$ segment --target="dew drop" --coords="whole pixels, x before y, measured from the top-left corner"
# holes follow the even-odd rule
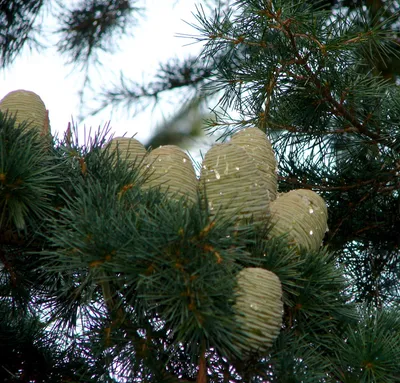
[[[225,166],[224,174],[227,175],[229,174],[229,165],[230,164],[226,163],[226,168]]]
[[[310,208],[309,211],[310,214],[313,214],[314,212],[313,208]]]
[[[210,179],[207,179],[206,182],[210,182]]]
[[[160,157],[158,160],[160,163],[162,161]]]
[[[208,168],[206,167],[208,166],[204,165],[201,167],[206,170]]]
[[[215,172],[216,179],[220,179],[221,176],[220,175],[218,171],[216,169]]]
[[[223,192],[221,191],[218,193],[221,195],[223,195]]]
[[[250,306],[253,310],[257,311],[258,309],[258,305],[256,304],[250,304]]]
[[[238,168],[237,166],[236,169],[237,171],[241,169],[239,167]]]
[[[183,162],[186,163],[187,161],[187,159],[185,158],[183,158]]]
[[[313,235],[313,231],[311,229],[309,233],[311,235]]]

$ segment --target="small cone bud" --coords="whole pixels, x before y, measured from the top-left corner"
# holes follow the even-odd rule
[[[245,354],[259,351],[263,352],[272,346],[280,331],[282,322],[283,308],[281,283],[278,277],[270,271],[260,268],[244,268],[237,276],[236,302],[234,308],[236,313],[235,317],[242,331],[243,337],[237,337],[242,340],[236,345]]]
[[[197,201],[197,185],[198,183],[192,162],[186,153],[176,145],[166,145],[158,148],[150,152],[149,156],[145,159],[145,169],[147,173],[147,179],[143,185],[143,188],[159,187],[164,191],[179,198],[184,195],[192,202]]]
[[[325,201],[316,193],[310,190],[304,189],[297,189],[279,195],[277,199],[271,203],[271,212],[272,228],[270,233],[271,237],[281,235],[287,233],[289,242],[296,245],[313,251],[319,249],[328,227],[327,222],[328,216]]]
[[[277,177],[276,170],[277,166],[276,161],[272,147],[264,132],[257,128],[248,128],[235,133],[232,137],[231,142],[236,145],[241,146],[247,153],[254,162],[255,165],[260,172],[261,179],[260,182],[264,184],[268,191],[270,201],[275,200],[277,193]]]
[[[269,214],[269,194],[261,180],[260,172],[256,167],[254,162],[242,147],[229,143],[225,143],[213,146],[206,154],[202,166],[200,178],[200,190],[206,194],[203,198],[207,198],[210,214],[214,215],[218,213],[228,217],[232,217],[234,221],[253,218],[255,222],[263,222]]]
[[[0,112],[7,113],[16,118],[16,127],[25,121],[28,125],[28,129],[34,129],[42,136],[50,136],[50,131],[48,115],[45,105],[41,98],[35,92],[24,90],[18,90],[8,93],[0,102]]]

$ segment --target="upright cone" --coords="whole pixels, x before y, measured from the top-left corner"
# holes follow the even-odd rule
[[[178,198],[183,196],[187,197],[189,201],[193,202],[197,201],[197,180],[192,162],[186,153],[176,145],[165,145],[151,151],[149,156],[145,160],[145,168],[148,175],[147,179],[143,185],[143,188],[159,187],[163,191]]]
[[[269,348],[277,337],[281,328],[283,311],[282,292],[281,282],[277,276],[270,271],[260,268],[244,268],[237,276],[237,281],[236,302],[234,307],[236,314],[235,319],[239,324],[243,337],[237,337],[242,340],[236,345],[245,354],[258,351],[263,352]]]
[[[272,147],[264,132],[257,128],[248,128],[235,133],[232,137],[231,142],[236,145],[242,147],[247,153],[254,163],[254,166],[259,170],[260,178],[260,183],[268,190],[269,196],[269,200],[271,201],[276,199],[277,191],[277,179],[276,168],[277,166],[275,156]]]
[[[17,126],[24,122],[28,123],[28,128],[36,130],[41,136],[50,136],[50,129],[48,115],[45,105],[41,98],[34,92],[26,90],[17,90],[9,93],[0,101],[0,111],[15,117]]]
[[[277,199],[271,203],[271,212],[272,228],[270,234],[272,237],[281,235],[287,233],[289,243],[312,251],[320,248],[322,241],[327,230],[327,208],[324,200],[316,193],[310,190],[304,189],[297,189],[279,195]]]
[[[112,151],[117,151],[121,159],[131,162],[136,164],[141,162],[146,154],[147,153],[145,148],[139,141],[134,138],[120,137],[114,137],[108,144],[109,149]]]
[[[263,222],[269,214],[269,193],[262,181],[262,177],[259,170],[252,159],[248,154],[245,149],[232,143],[226,143],[213,146],[206,154],[202,164],[200,179],[200,191],[206,194],[202,197],[207,199],[209,210],[211,215],[218,213],[223,216],[232,218],[235,222],[252,218],[256,222]]]

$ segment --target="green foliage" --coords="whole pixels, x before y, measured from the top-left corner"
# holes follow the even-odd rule
[[[250,222],[239,228],[232,226],[230,219],[217,216],[210,220],[207,205],[201,198],[194,204],[182,199],[172,200],[157,189],[142,191],[141,186],[148,176],[141,164],[124,162],[117,153],[103,148],[108,131],[100,131],[90,142],[80,146],[72,132],[50,152],[53,157],[51,172],[59,181],[50,200],[57,206],[43,220],[39,244],[35,247],[21,239],[11,246],[3,241],[0,256],[5,267],[2,274],[2,296],[7,297],[14,308],[14,315],[23,310],[41,313],[55,338],[60,340],[52,367],[65,354],[69,363],[75,363],[72,369],[76,381],[118,381],[122,379],[155,382],[174,382],[194,379],[202,357],[211,368],[209,378],[218,382],[225,376],[232,380],[295,382],[299,381],[322,382],[335,374],[358,355],[357,345],[346,350],[346,357],[338,358],[337,350],[347,346],[348,333],[357,329],[362,318],[350,302],[352,298],[335,255],[325,249],[315,252],[308,252],[288,247],[285,238],[268,239],[269,226],[259,227]],[[275,273],[281,279],[285,307],[281,333],[271,349],[265,352],[255,352],[246,358],[240,356],[237,344],[244,341],[242,333],[235,320],[235,275],[244,267],[262,267]],[[393,322],[383,322],[379,331],[383,343],[391,347]],[[394,376],[395,351],[385,354],[382,366],[387,366],[386,376]],[[367,334],[374,328],[368,320],[364,326]],[[368,365],[362,365],[360,374],[368,374]],[[27,157],[37,149],[27,146]],[[383,374],[380,363],[375,374]],[[49,340],[45,347],[47,351],[53,346]],[[83,352],[84,360],[73,357]]]
[[[319,191],[326,201],[329,209],[329,232],[324,242],[338,253],[347,273],[357,288],[352,289],[355,300],[374,302],[381,305],[398,299],[398,291],[393,285],[393,277],[398,274],[398,266],[399,196],[399,122],[398,86],[377,72],[377,56],[381,63],[399,54],[393,39],[393,31],[389,28],[396,21],[396,14],[390,12],[389,18],[368,8],[353,14],[340,9],[333,15],[325,8],[314,7],[309,2],[265,1],[237,1],[229,14],[216,14],[212,20],[199,9],[197,13],[199,38],[206,43],[201,57],[214,67],[215,82],[209,84],[210,91],[221,91],[220,105],[223,109],[209,125],[211,131],[221,131],[224,138],[243,126],[258,126],[271,136],[279,164],[279,186],[282,191],[303,188]],[[234,118],[228,115],[233,108],[235,112]]]
[[[54,163],[51,157],[44,149],[44,143],[34,131],[27,129],[26,125],[20,125],[18,129],[14,129],[15,120],[4,114],[0,114],[0,227],[4,229],[14,227],[18,230],[25,229],[28,223],[35,226],[39,225],[39,221],[49,216],[52,207],[50,198],[54,193],[54,188],[59,178],[54,175]]]
[[[344,341],[338,344],[337,353],[338,362],[335,373],[337,379],[345,383],[349,382],[395,382],[399,381],[399,377],[400,367],[398,361],[400,328],[399,317],[397,309],[378,311],[365,308],[361,308],[361,318],[357,326],[349,327],[345,336]]]
[[[238,0],[227,13],[217,11],[211,19],[198,7],[198,28],[206,42],[202,57],[206,72],[188,71],[179,86],[194,74],[212,78],[203,92],[221,92],[221,111],[212,122],[211,130],[223,129],[225,136],[246,125],[259,126],[272,137],[279,164],[280,193],[299,187],[317,191],[327,200],[330,230],[321,249],[312,252],[288,246],[286,236],[270,239],[269,221],[265,227],[248,222],[235,226],[229,217],[211,216],[202,197],[193,203],[181,198],[172,199],[158,189],[143,190],[149,170],[139,162],[125,162],[120,154],[106,149],[107,129],[80,145],[75,128],[67,130],[64,139],[47,148],[27,127],[15,129],[13,120],[0,114],[0,259],[1,333],[12,346],[9,355],[1,355],[7,381],[152,382],[271,382],[346,383],[354,382],[399,382],[400,327],[398,318],[399,236],[399,106],[397,85],[377,75],[377,51],[384,58],[396,53],[389,28],[394,19],[381,20],[369,10],[364,15],[334,14],[307,2]],[[247,336],[235,320],[236,276],[245,267],[260,267],[275,273],[282,285],[284,308],[279,336],[270,348],[242,355],[238,346]],[[232,107],[236,112],[235,118],[228,118]]]

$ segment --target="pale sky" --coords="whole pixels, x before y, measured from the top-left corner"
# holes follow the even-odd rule
[[[184,22],[194,22],[195,5],[200,0],[144,0],[146,11],[138,27],[133,28],[133,37],[127,37],[118,41],[118,52],[111,55],[104,54],[100,57],[103,65],[99,70],[92,68],[90,75],[94,86],[105,84],[117,83],[121,69],[127,78],[140,82],[144,78],[151,79],[159,63],[174,57],[185,57],[192,53],[197,54],[201,48],[200,44],[188,45],[192,40],[177,37],[176,34],[197,34],[196,30]],[[84,76],[70,65],[64,65],[67,57],[61,57],[53,47],[39,53],[24,51],[23,55],[18,57],[13,65],[6,70],[0,72],[0,100],[9,92],[18,89],[24,89],[34,91],[42,98],[49,112],[52,133],[63,133],[72,117],[76,120],[79,114],[79,97],[78,93],[81,88]],[[162,116],[160,110],[152,114],[151,108],[133,118],[123,111],[112,114],[110,110],[85,120],[79,127],[91,127],[96,130],[99,126],[103,126],[106,122],[111,121],[111,129],[115,136],[119,136],[125,133],[129,136],[138,133],[136,137],[143,143]],[[163,114],[167,117],[172,111],[171,105],[164,105],[161,109]],[[51,31],[51,24],[57,21],[46,18]],[[87,105],[91,106],[88,98]]]

